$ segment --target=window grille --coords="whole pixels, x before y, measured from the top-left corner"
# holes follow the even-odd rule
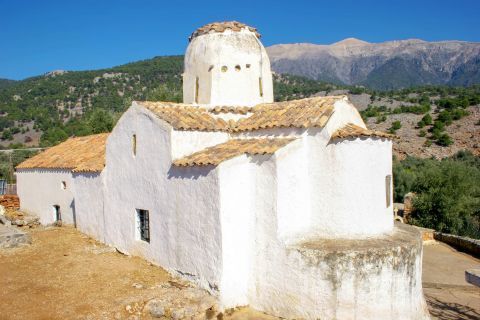
[[[139,236],[140,240],[147,241],[145,242],[150,242],[150,235],[149,210],[137,209],[137,219]]]

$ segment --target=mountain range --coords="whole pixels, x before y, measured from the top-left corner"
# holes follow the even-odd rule
[[[307,77],[316,80],[349,85],[361,85],[374,89],[384,90],[397,89],[421,85],[436,85],[467,86],[480,83],[480,43],[456,41],[429,42],[416,39],[393,41],[378,43],[370,43],[353,38],[349,38],[330,45],[322,45],[306,43],[272,45],[267,48],[273,70],[278,73],[285,73]]]

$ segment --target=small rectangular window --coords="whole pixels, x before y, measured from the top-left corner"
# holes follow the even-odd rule
[[[143,241],[150,242],[150,230],[149,215],[149,211],[147,210],[141,209],[137,209],[137,220],[138,238]]]
[[[133,134],[132,139],[132,151],[134,156],[136,155],[137,149],[137,139],[136,134]]]
[[[390,207],[391,203],[391,195],[392,181],[392,177],[391,175],[387,175],[385,179],[386,195],[386,206],[387,208]]]
[[[262,79],[260,76],[259,81],[259,91],[260,97],[263,97],[263,86]]]

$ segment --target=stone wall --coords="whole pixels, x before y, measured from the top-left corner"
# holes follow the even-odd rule
[[[441,241],[445,243],[450,245],[460,251],[468,253],[480,259],[480,240],[448,234],[443,233],[439,232],[435,232],[434,235],[435,240]]]

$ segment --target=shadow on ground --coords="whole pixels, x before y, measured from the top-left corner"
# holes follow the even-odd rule
[[[480,315],[477,311],[470,307],[457,303],[448,302],[440,301],[442,300],[427,295],[426,298],[428,306],[429,306],[430,314],[438,319],[443,320],[456,320],[460,319],[469,320],[476,320],[480,319]]]

